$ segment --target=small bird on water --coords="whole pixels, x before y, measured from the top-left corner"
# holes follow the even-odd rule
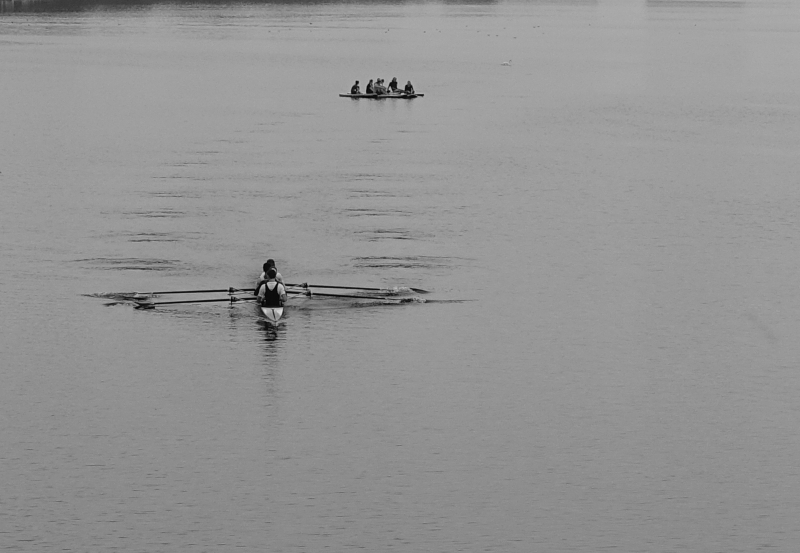
[[[503,63],[500,65],[507,66],[511,66],[511,60],[509,60],[505,62],[501,62]]]

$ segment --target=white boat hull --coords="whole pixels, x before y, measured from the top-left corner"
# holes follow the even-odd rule
[[[284,307],[270,307],[258,306],[264,318],[270,323],[274,325],[277,325],[283,315]]]

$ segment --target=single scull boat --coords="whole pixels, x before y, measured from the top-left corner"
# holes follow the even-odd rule
[[[286,306],[263,306],[259,304],[259,299],[253,295],[254,289],[231,288],[225,289],[177,290],[154,292],[125,294],[119,295],[122,299],[133,302],[138,309],[153,309],[158,306],[195,303],[228,302],[232,305],[241,301],[255,301],[257,313],[269,323],[276,326],[283,317]],[[287,299],[295,308],[316,296],[327,298],[368,300],[391,303],[402,303],[413,301],[413,298],[403,298],[389,297],[397,294],[400,289],[396,288],[392,289],[330,285],[313,285],[318,288],[356,290],[362,293],[353,294],[329,293],[316,293],[311,290],[312,285],[302,284],[286,284]],[[183,300],[153,301],[163,295],[222,293],[226,292],[229,297],[224,299],[205,299]],[[404,289],[422,294],[428,291],[415,288],[406,288]],[[245,297],[238,296],[243,293]]]

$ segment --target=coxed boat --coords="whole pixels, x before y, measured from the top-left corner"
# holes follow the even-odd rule
[[[369,94],[346,94],[342,93],[344,94],[339,94],[340,97],[344,97],[348,98],[359,99],[363,98],[370,99],[386,99],[390,98],[395,99],[412,99],[418,97],[424,97],[424,94],[417,93],[413,94],[407,94],[403,93],[397,94],[377,94],[373,93]]]

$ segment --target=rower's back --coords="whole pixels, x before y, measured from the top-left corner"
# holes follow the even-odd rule
[[[261,306],[266,307],[278,307],[282,306],[286,296],[284,286],[276,280],[277,271],[274,267],[270,267],[266,273],[267,280],[261,282],[256,291]]]

